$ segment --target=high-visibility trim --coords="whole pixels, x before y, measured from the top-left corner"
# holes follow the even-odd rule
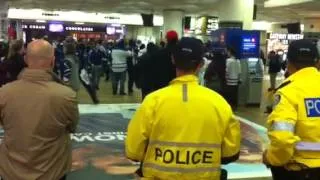
[[[217,144],[203,143],[196,143],[180,142],[174,142],[158,141],[151,141],[150,140],[149,145],[156,145],[165,146],[182,147],[195,147],[212,148],[221,148],[221,144]]]
[[[187,84],[183,84],[182,89],[183,97],[183,101],[186,102],[188,101],[188,88]]]
[[[206,167],[188,168],[170,167],[166,167],[162,166],[152,163],[144,163],[143,166],[144,168],[148,168],[155,169],[161,171],[168,172],[185,173],[194,173],[211,172],[218,172],[222,169],[219,167]]]
[[[294,133],[295,131],[295,124],[287,122],[282,121],[280,122],[273,122],[272,127],[271,125],[271,130],[274,131],[286,131]]]
[[[309,151],[319,151],[320,153],[320,143],[306,142],[300,142],[296,144],[296,150]]]

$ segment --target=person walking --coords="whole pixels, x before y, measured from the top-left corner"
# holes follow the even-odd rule
[[[100,79],[102,75],[102,70],[103,59],[106,58],[106,54],[105,53],[102,49],[103,47],[101,44],[97,43],[93,49],[89,52],[89,63],[91,64],[92,70],[92,86],[97,90],[99,90]]]
[[[126,95],[125,90],[125,86],[127,67],[127,58],[131,57],[132,55],[133,54],[129,51],[125,50],[125,43],[123,39],[122,39],[117,42],[115,49],[113,49],[111,54],[112,58],[112,63],[111,67],[112,71],[112,83],[113,95],[116,95],[118,92],[118,86],[120,82],[120,95]]]
[[[270,83],[270,88],[267,90],[272,91],[276,88],[276,79],[278,74],[281,70],[282,65],[280,59],[279,55],[276,54],[275,51],[271,51],[269,54],[268,59],[269,57],[269,67]]]
[[[263,158],[266,165],[271,168],[272,175],[274,180],[320,180],[320,108],[319,104],[320,100],[320,74],[317,68],[319,64],[319,54],[315,44],[308,40],[299,40],[291,43],[288,49],[288,62],[287,69],[289,76],[277,89],[274,97],[273,110],[268,119],[267,124],[270,143],[265,152]]]
[[[128,129],[126,143],[126,156],[133,161],[141,162],[141,168],[136,172],[140,176],[147,179],[207,179],[214,180],[227,179],[226,174],[221,172],[221,164],[227,164],[238,159],[240,148],[240,126],[239,121],[234,118],[231,107],[228,104],[220,95],[209,89],[199,85],[197,75],[203,63],[203,57],[204,47],[200,40],[193,38],[182,38],[173,53],[173,60],[175,64],[177,77],[171,82],[169,86],[152,93],[147,96],[129,124]],[[195,135],[190,135],[191,131]]]
[[[224,94],[228,103],[232,106],[233,110],[236,110],[238,106],[238,94],[239,84],[241,80],[241,65],[239,59],[236,58],[236,53],[234,49],[230,47],[227,48],[228,57],[229,57],[226,61],[226,84],[224,92]]]
[[[35,40],[28,45],[26,57],[27,68],[22,71],[17,81],[11,83],[6,85],[0,89],[0,124],[4,130],[4,138],[0,146],[0,177],[5,180],[66,180],[66,174],[71,170],[72,157],[71,159],[71,143],[70,134],[75,132],[79,117],[78,106],[76,98],[76,93],[70,88],[61,84],[58,77],[52,72],[54,63],[54,49],[47,41],[41,40]]]

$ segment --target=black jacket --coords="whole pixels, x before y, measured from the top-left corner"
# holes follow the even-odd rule
[[[136,77],[135,81],[138,87],[140,87],[144,93],[144,94],[148,94],[155,91],[168,86],[171,81],[176,77],[175,67],[172,63],[171,57],[174,45],[170,45],[165,48],[156,51],[151,53],[147,53],[141,57],[136,67]]]
[[[3,82],[6,83],[8,83],[14,81],[18,79],[18,76],[23,69],[27,66],[24,61],[24,57],[22,55],[18,54],[17,54],[7,59],[6,58],[2,64],[1,63],[2,68],[1,68],[3,72],[4,70],[5,75]]]

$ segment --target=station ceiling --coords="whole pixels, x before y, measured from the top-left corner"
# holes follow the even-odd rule
[[[39,8],[49,10],[74,10],[91,12],[116,13],[150,13],[161,14],[163,9],[183,9],[187,14],[200,15],[217,15],[217,7],[216,3],[222,0],[8,0],[10,7],[30,9],[31,8]],[[320,1],[318,0],[255,0],[255,4],[258,4],[257,20],[262,20],[274,22],[282,22],[299,21],[303,19],[303,18],[316,17],[320,18]],[[265,7],[266,3],[270,5],[270,2],[281,2],[286,2],[284,6],[277,6]]]

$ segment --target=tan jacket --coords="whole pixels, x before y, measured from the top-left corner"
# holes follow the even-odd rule
[[[6,180],[58,180],[70,170],[71,166],[71,146],[70,133],[75,131],[79,116],[76,95],[71,89],[54,81],[53,77],[48,71],[25,69],[20,75],[19,80],[9,84],[0,89],[0,123],[4,130],[4,138],[0,148],[0,176]]]

